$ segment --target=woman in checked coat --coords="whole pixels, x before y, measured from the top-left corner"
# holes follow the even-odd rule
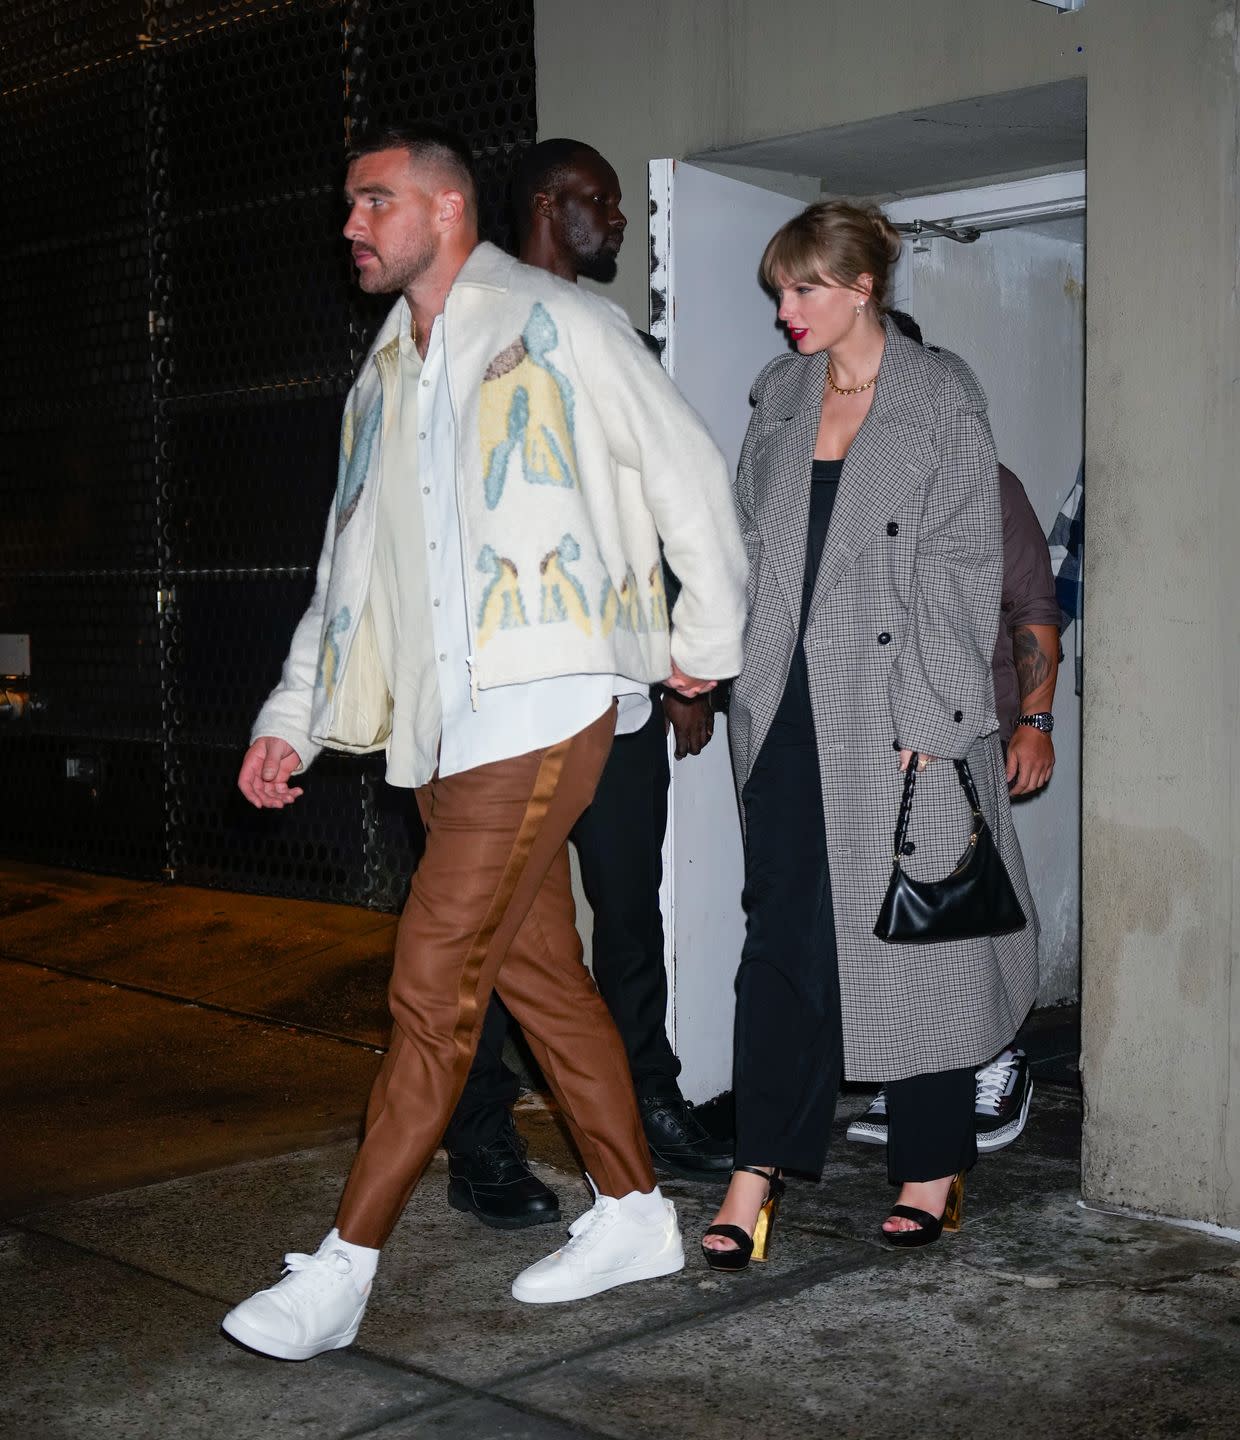
[[[739,463],[736,498],[749,564],[745,660],[730,703],[729,731],[745,829],[747,932],[738,973],[734,1079],[738,1166],[703,1249],[712,1267],[734,1269],[763,1254],[784,1170],[820,1175],[841,1076],[887,1086],[889,1179],[902,1189],[882,1231],[893,1244],[925,1244],[958,1221],[959,1178],[975,1160],[974,1070],[1009,1041],[1037,997],[1037,923],[1009,807],[990,667],[1001,602],[1002,540],[996,458],[982,391],[967,364],[952,354],[921,349],[884,317],[899,237],[880,213],[833,202],[814,204],[774,235],[762,260],[763,281],[779,296],[779,317],[799,353],[773,359],[756,378],[753,413]],[[937,879],[955,868],[969,832],[970,813],[950,758],[967,757],[991,830],[1029,923],[1018,933],[969,941],[903,945],[879,941],[872,931],[892,870],[891,848],[905,768],[914,753],[922,766],[903,864],[914,878]]]

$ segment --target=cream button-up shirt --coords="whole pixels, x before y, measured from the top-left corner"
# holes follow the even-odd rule
[[[401,335],[391,404],[386,395],[377,517],[369,599],[378,659],[392,699],[392,724],[388,747],[387,781],[396,786],[416,787],[427,783],[435,772],[447,776],[555,744],[585,729],[618,697],[617,734],[639,730],[651,713],[647,687],[640,682],[611,675],[575,674],[471,692],[466,590],[456,484],[456,429],[447,382],[441,314],[433,324],[424,362],[409,334]]]

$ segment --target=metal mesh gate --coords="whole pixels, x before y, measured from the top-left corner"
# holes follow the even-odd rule
[[[380,761],[323,756],[298,804],[282,812],[251,812],[234,789],[235,772],[253,714],[271,684],[306,600],[334,480],[340,403],[385,306],[357,293],[341,231],[341,156],[349,127],[390,118],[434,120],[462,131],[480,159],[483,233],[506,240],[505,183],[516,151],[536,137],[532,0],[0,0],[4,281],[0,294],[0,633],[31,636],[30,701],[22,715],[0,719],[0,854],[104,871],[390,907],[399,902],[418,840],[408,796],[384,785]]]

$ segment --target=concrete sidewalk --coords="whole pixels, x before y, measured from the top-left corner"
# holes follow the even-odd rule
[[[284,1437],[623,1437],[978,1436],[1236,1436],[1240,1423],[1240,1250],[1232,1243],[1164,1225],[1088,1214],[1075,1201],[1077,1104],[1069,1094],[1043,1091],[1024,1138],[972,1172],[963,1232],[919,1253],[885,1250],[874,1231],[887,1196],[882,1151],[839,1144],[820,1185],[792,1184],[767,1265],[734,1277],[712,1275],[693,1251],[716,1194],[685,1182],[667,1182],[684,1224],[689,1260],[682,1274],[562,1307],[523,1307],[507,1295],[511,1275],[556,1244],[554,1226],[509,1235],[487,1230],[446,1207],[443,1162],[427,1175],[386,1253],[357,1346],[301,1365],[267,1361],[230,1344],[216,1328],[229,1303],[274,1278],[284,1249],[312,1249],[329,1223],[352,1142],[256,1161],[40,1212],[8,1225],[0,1235],[7,1343],[0,1361],[5,1436],[34,1440],[181,1437],[280,1440]],[[540,1164],[573,1213],[587,1203],[579,1176]],[[541,1151],[552,1132],[544,1117],[532,1128]]]
[[[335,907],[302,907],[281,920],[296,927],[298,957],[254,941],[277,902],[8,869],[0,917],[0,1004],[9,1024],[0,1062],[6,1224],[0,1225],[0,1300],[7,1343],[0,1352],[0,1435],[7,1440],[281,1440],[286,1437],[442,1437],[505,1440],[583,1436],[780,1440],[784,1437],[1235,1436],[1240,1433],[1240,1246],[1173,1226],[1088,1213],[1078,1206],[1079,1101],[1073,1089],[1038,1082],[1029,1127],[1014,1147],[981,1160],[969,1178],[964,1231],[924,1251],[891,1252],[876,1231],[890,1197],[881,1149],[845,1144],[842,1130],[868,1097],[846,1096],[821,1184],[792,1182],[767,1264],[733,1277],[708,1272],[696,1249],[722,1188],[666,1181],[681,1214],[689,1263],[681,1274],[569,1306],[523,1307],[509,1297],[511,1276],[559,1242],[559,1227],[496,1233],[447,1208],[443,1159],[432,1165],[386,1252],[357,1345],[299,1366],[264,1360],[230,1343],[217,1328],[228,1305],[277,1277],[283,1251],[313,1249],[331,1221],[372,1067],[387,918]],[[589,1200],[553,1115],[533,1096],[517,1117],[542,1175],[559,1190],[569,1219]],[[324,1001],[347,978],[343,1011]]]

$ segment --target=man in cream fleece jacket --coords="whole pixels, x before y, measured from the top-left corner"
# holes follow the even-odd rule
[[[296,630],[280,681],[260,713],[238,783],[255,806],[284,807],[303,793],[292,781],[323,749],[386,750],[389,782],[414,789],[428,838],[398,930],[390,997],[395,1025],[335,1223],[315,1253],[286,1255],[286,1277],[230,1310],[224,1330],[260,1353],[297,1360],[349,1344],[358,1332],[381,1248],[439,1140],[465,1081],[492,989],[523,1027],[584,1157],[597,1199],[561,1249],[518,1275],[511,1293],[530,1303],[570,1300],[681,1269],[684,1260],[674,1208],[657,1190],[622,1044],[581,960],[569,881],[566,836],[590,800],[614,736],[646,722],[649,684],[662,680],[690,697],[740,670],[746,567],[722,455],[615,306],[477,241],[475,184],[469,152],[454,135],[424,126],[380,133],[353,151],[346,186],[348,237],[364,291],[400,294],[345,403],[337,489],[310,606]],[[659,537],[684,588],[669,616],[659,557]]]

